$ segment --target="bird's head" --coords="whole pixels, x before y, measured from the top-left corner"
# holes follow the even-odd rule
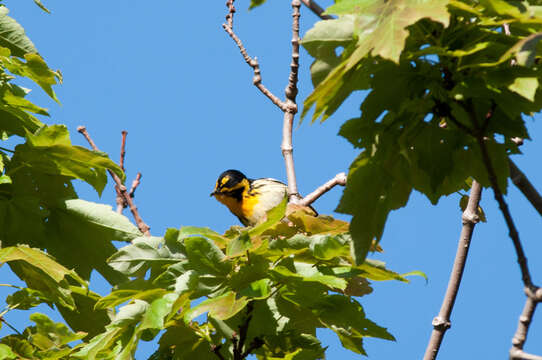
[[[250,183],[248,179],[244,174],[237,170],[231,170],[224,171],[219,177],[216,183],[214,190],[209,196],[215,196],[218,200],[225,196],[235,198],[241,200],[242,195],[244,191],[250,187]]]

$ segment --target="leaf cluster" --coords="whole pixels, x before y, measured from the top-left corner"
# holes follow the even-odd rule
[[[312,119],[324,121],[353,93],[359,90],[369,91],[360,106],[361,116],[344,122],[339,133],[361,152],[350,166],[347,185],[337,211],[353,215],[350,230],[354,240],[356,263],[362,263],[374,239],[381,240],[388,213],[406,205],[413,189],[423,193],[435,205],[441,197],[466,189],[467,180],[473,178],[486,187],[490,185],[480,146],[486,148],[500,188],[505,192],[509,173],[508,155],[520,153],[512,138],[530,139],[523,119],[542,109],[540,54],[539,42],[542,32],[542,8],[536,2],[493,0],[476,1],[464,0],[340,0],[325,11],[339,18],[319,22],[305,34],[302,44],[315,59],[311,67],[314,90],[304,102],[303,117],[314,107]]]
[[[391,333],[366,317],[362,305],[352,296],[364,296],[372,291],[369,281],[395,280],[407,281],[405,277],[385,268],[384,264],[369,260],[357,266],[352,259],[348,223],[325,216],[315,217],[298,210],[284,218],[286,207],[284,202],[268,213],[267,221],[250,228],[233,227],[222,235],[207,228],[185,227],[168,230],[164,237],[140,237],[121,249],[109,259],[109,265],[132,279],[128,282],[119,284],[114,291],[96,303],[95,309],[116,310],[116,314],[104,333],[97,335],[72,355],[77,358],[92,359],[129,359],[140,340],[149,341],[164,329],[159,341],[160,346],[152,359],[215,359],[217,351],[225,359],[241,359],[251,353],[262,359],[318,359],[324,357],[324,349],[316,336],[317,328],[328,328],[335,332],[345,348],[364,355],[363,338],[370,337],[393,340]]]
[[[12,271],[28,286],[7,297],[7,309],[28,309],[41,303],[56,306],[73,329],[84,331],[89,334],[99,333],[110,320],[105,313],[95,314],[93,308],[98,296],[88,291],[87,284],[92,270],[97,270],[112,284],[126,281],[126,277],[108,265],[105,260],[117,250],[111,241],[128,241],[142,235],[127,218],[112,211],[111,207],[78,199],[72,183],[74,179],[83,180],[101,194],[107,182],[106,170],[111,170],[124,180],[123,171],[104,154],[72,145],[66,127],[62,125],[47,126],[39,119],[49,115],[46,109],[32,103],[26,97],[30,90],[16,84],[20,78],[30,79],[53,99],[58,101],[52,87],[61,81],[61,73],[50,69],[16,20],[10,17],[6,6],[0,6],[0,264],[8,263]]]

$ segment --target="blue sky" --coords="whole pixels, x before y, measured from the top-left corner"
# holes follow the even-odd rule
[[[282,113],[252,86],[252,72],[244,62],[234,44],[221,27],[226,11],[223,1],[204,2],[163,0],[158,2],[118,0],[114,1],[45,1],[53,14],[45,14],[29,0],[9,0],[4,2],[24,28],[51,67],[63,71],[64,84],[55,88],[62,106],[51,101],[37,89],[30,94],[31,101],[50,109],[51,117],[44,122],[67,124],[74,143],[86,146],[86,142],[76,131],[77,125],[85,125],[101,150],[118,160],[122,130],[128,130],[126,165],[129,183],[140,170],[144,176],[136,195],[136,203],[154,235],[162,235],[166,228],[184,225],[208,226],[220,232],[239,222],[225,208],[209,196],[217,176],[225,169],[237,168],[251,177],[272,177],[285,181],[285,171],[280,151]],[[369,318],[388,329],[397,339],[396,343],[367,338],[364,345],[371,359],[414,359],[422,357],[431,331],[431,320],[439,310],[453,260],[461,226],[458,194],[443,198],[435,208],[421,194],[413,194],[407,207],[390,215],[381,244],[386,252],[374,256],[399,273],[419,269],[428,275],[429,282],[417,277],[409,284],[391,282],[375,283],[373,293],[360,299]],[[452,327],[445,336],[439,359],[485,359],[506,358],[524,301],[520,276],[514,251],[491,191],[484,191],[482,203],[489,222],[476,227],[464,278],[452,317]],[[359,106],[365,94],[360,92],[351,96],[336,114],[323,124],[302,123],[294,132],[294,153],[300,193],[307,194],[339,172],[346,170],[357,153],[347,141],[335,135],[345,120],[359,115]],[[264,6],[248,12],[248,1],[238,1],[235,28],[251,56],[259,57],[264,84],[281,98],[286,85],[290,61],[291,17],[289,1],[270,0]],[[542,284],[542,242],[540,238],[540,216],[512,185],[507,198],[524,244],[535,283]],[[515,156],[515,160],[534,185],[542,189],[542,173],[539,156],[542,146],[535,138],[542,129],[537,117],[526,119],[534,141],[527,141],[523,148],[525,156]],[[322,332],[328,359],[359,359],[357,355],[342,348],[333,334]],[[312,91],[309,70],[311,58],[301,50],[299,102]],[[319,212],[347,219],[344,215],[333,213],[343,189],[334,189],[314,204]],[[101,198],[86,184],[78,183],[77,190],[81,198],[115,205],[114,192],[110,185]],[[526,347],[529,352],[542,354],[542,319],[535,316]],[[27,325],[26,312],[12,311],[6,318],[20,330]],[[302,7],[301,34],[307,31],[318,18]],[[136,359],[145,359],[153,350],[153,344],[141,343]],[[94,291],[104,294],[109,291],[104,280],[94,276]],[[0,271],[3,283],[14,281],[5,266]],[[0,337],[11,331],[5,326],[0,329]],[[1,296],[10,292],[0,287]],[[52,314],[46,307],[38,310]]]

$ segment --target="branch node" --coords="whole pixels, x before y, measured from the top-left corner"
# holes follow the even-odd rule
[[[438,316],[433,319],[432,324],[435,330],[444,331],[448,330],[451,326],[451,322],[439,316]]]

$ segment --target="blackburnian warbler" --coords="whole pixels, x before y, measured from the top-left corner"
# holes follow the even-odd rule
[[[287,195],[287,186],[281,182],[272,178],[248,179],[244,174],[237,170],[227,170],[220,175],[216,183],[214,190],[210,195],[215,197],[218,201],[227,206],[232,213],[237,216],[243,225],[248,226],[254,225],[264,219],[267,212],[278,205]]]

